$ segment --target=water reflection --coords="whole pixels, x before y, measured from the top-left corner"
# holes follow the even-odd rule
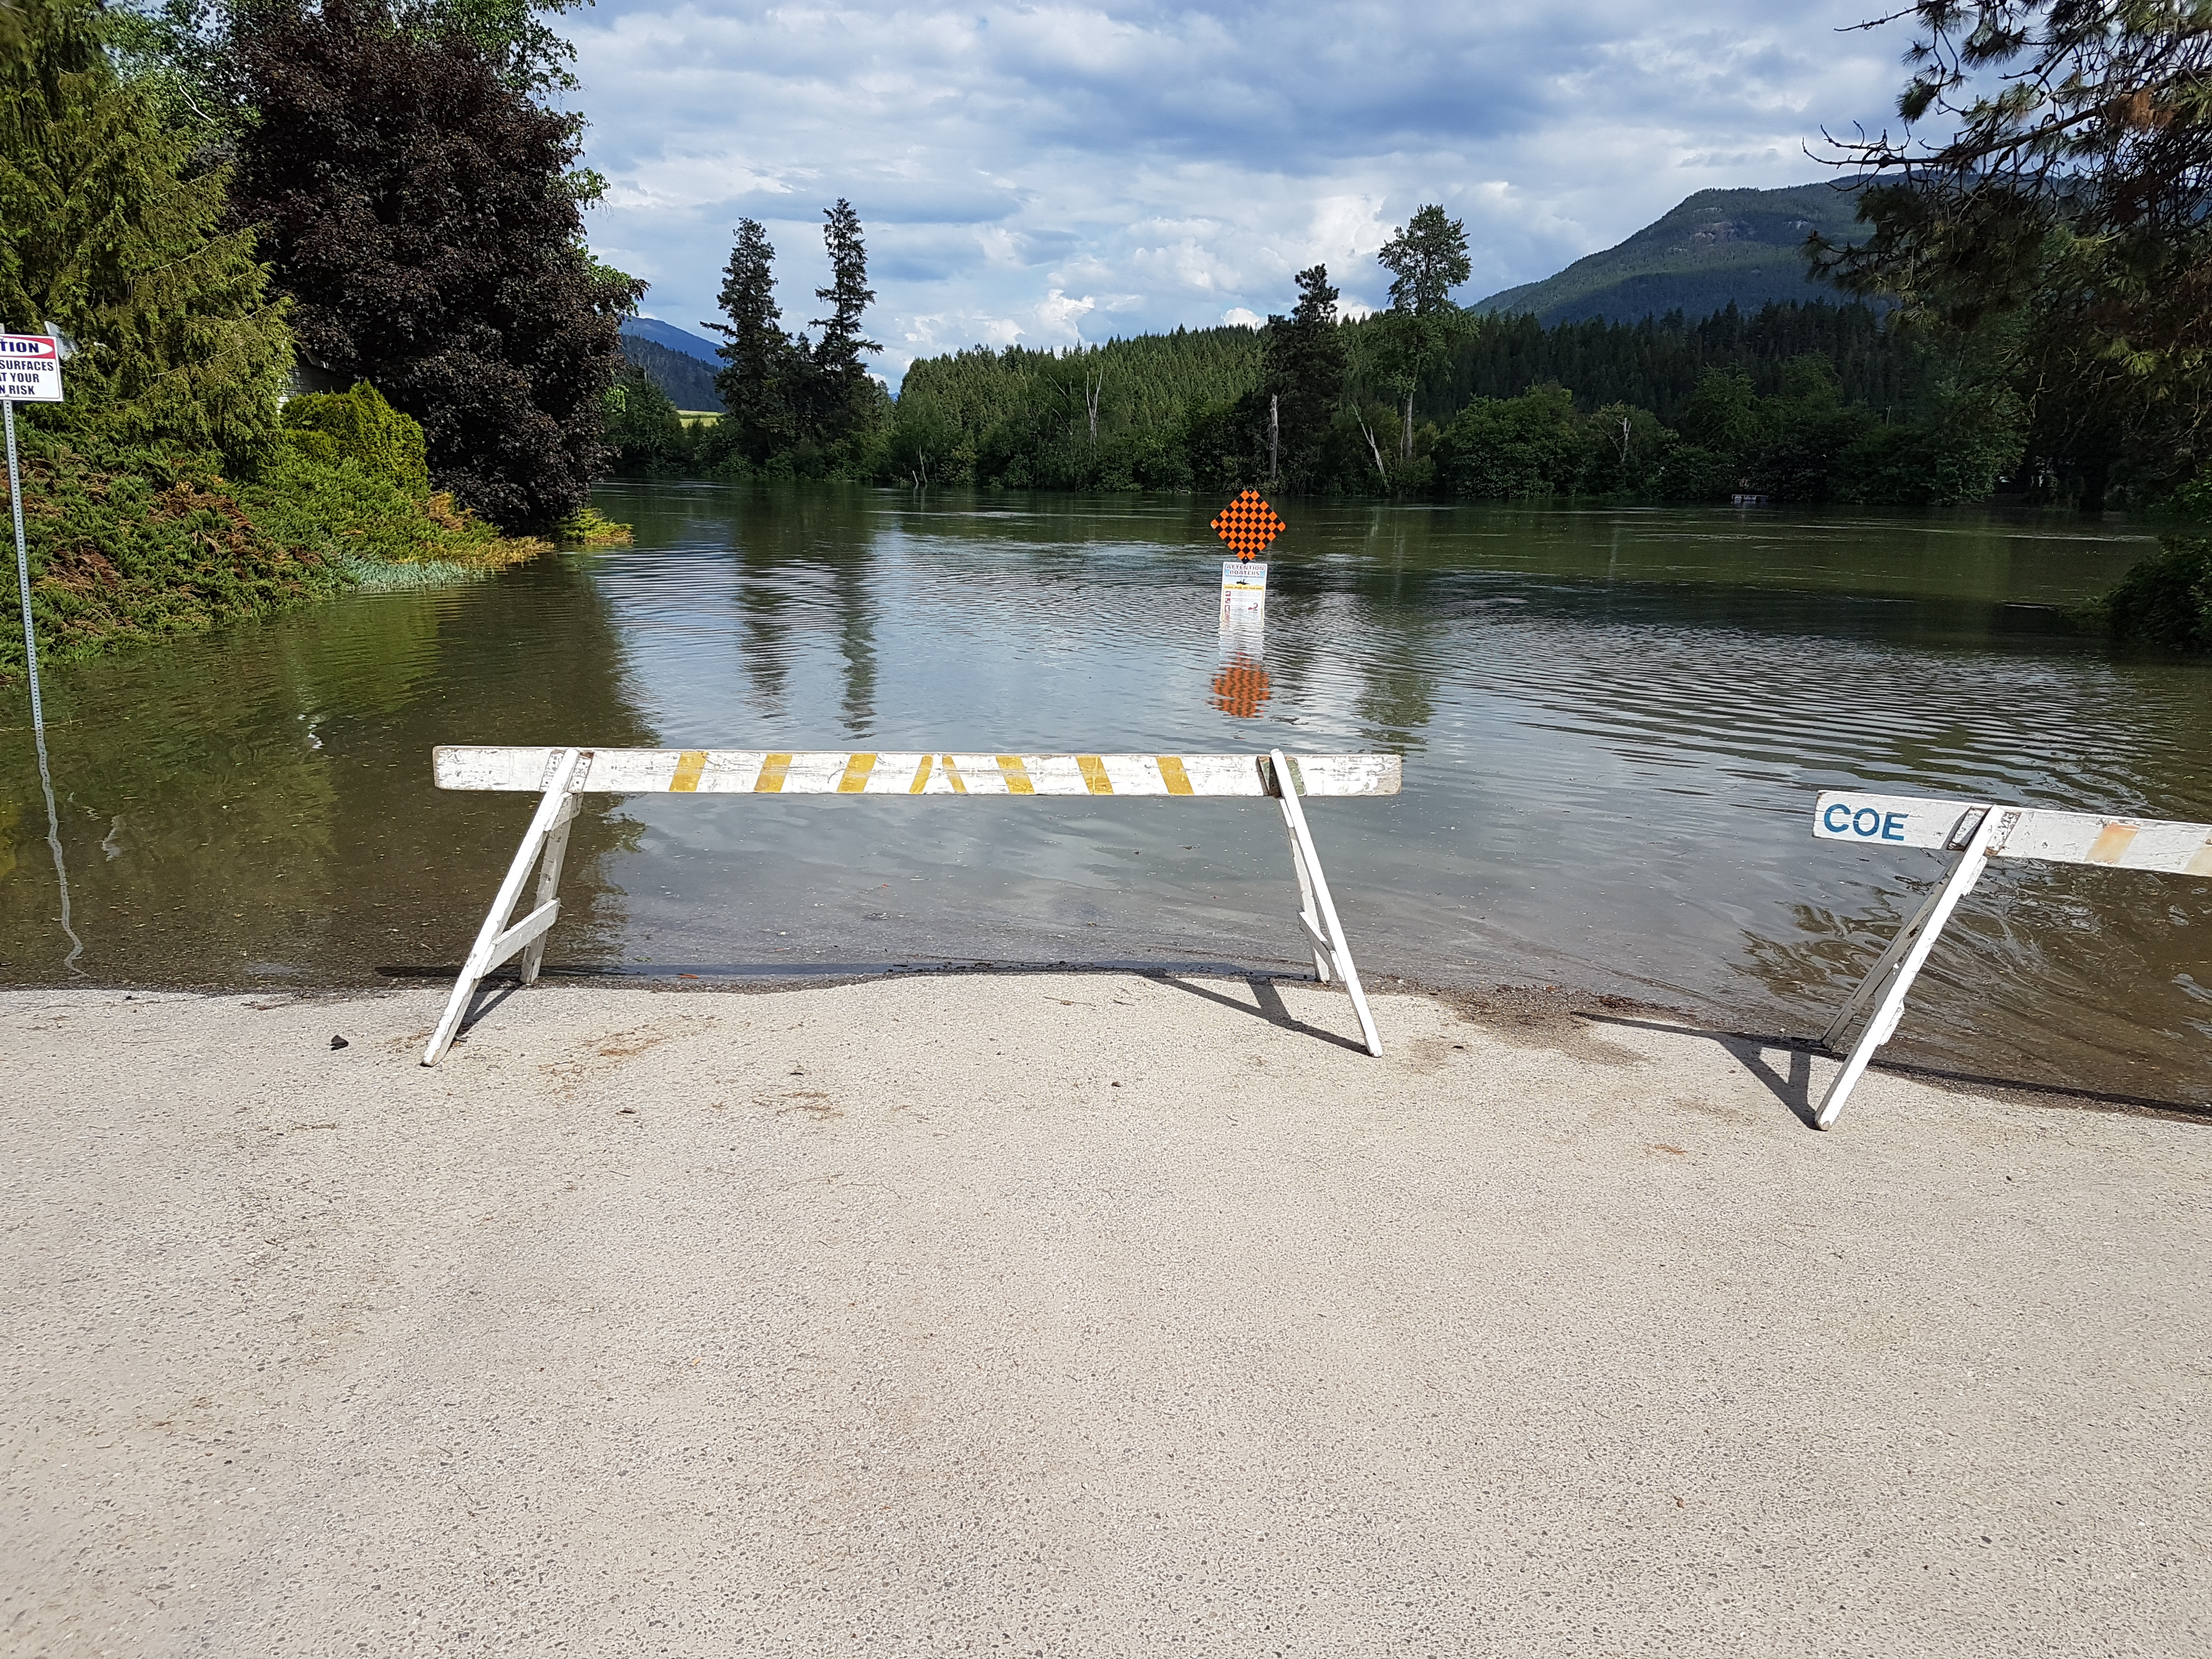
[[[1210,706],[1238,719],[1253,720],[1272,695],[1270,677],[1262,665],[1266,638],[1265,567],[1261,567],[1255,579],[1237,571],[1237,566],[1224,564],[1217,648],[1221,667],[1211,680]]]
[[[45,732],[35,702],[33,708],[33,742],[47,821],[47,840],[55,871],[58,906],[58,924],[71,947],[60,963],[64,971],[75,976],[83,977],[83,970],[76,965],[85,948],[72,925],[70,896],[65,855],[59,835],[59,820],[55,799]],[[104,849],[112,847],[113,830],[119,830],[122,821],[118,816]],[[108,852],[110,857],[116,856],[119,849]]]
[[[89,974],[118,982],[373,981],[385,965],[454,960],[495,885],[521,823],[512,799],[446,794],[429,787],[429,747],[454,740],[645,742],[617,690],[623,655],[590,580],[574,568],[545,565],[502,582],[425,592],[374,595],[48,676],[47,702],[58,809],[57,842],[66,846]],[[599,868],[628,830],[599,802],[576,830],[574,954],[605,957],[622,926],[622,896],[605,886]],[[14,853],[0,891],[0,959],[13,979],[40,979],[54,892]],[[34,781],[27,722],[8,731],[0,808],[18,821]]]

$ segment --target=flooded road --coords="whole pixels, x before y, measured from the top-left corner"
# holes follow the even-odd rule
[[[50,672],[46,701],[74,940],[59,926],[60,895],[20,689],[0,717],[0,980],[292,986],[383,984],[458,963],[529,813],[526,797],[441,794],[428,781],[431,745],[455,742],[1009,751],[1395,750],[1406,755],[1406,793],[1391,801],[1316,802],[1310,814],[1357,954],[1370,981],[1543,981],[1634,995],[1772,1031],[1814,1032],[1944,860],[1813,841],[1813,793],[1849,787],[2212,819],[2212,667],[2119,658],[2064,627],[2061,610],[2102,590],[2151,545],[2138,531],[2063,521],[1726,512],[1388,507],[1285,501],[1263,638],[1218,637],[1212,501],[825,493],[661,483],[608,487],[597,504],[638,529],[634,549],[561,556],[469,586],[368,595],[179,645]],[[1289,970],[1299,963],[1284,839],[1270,803],[596,797],[574,844],[549,963],[560,969],[749,977],[976,962],[1225,963]],[[1944,936],[1892,1052],[1941,1066],[2199,1103],[2212,1096],[2212,882],[2033,865],[1994,868]]]

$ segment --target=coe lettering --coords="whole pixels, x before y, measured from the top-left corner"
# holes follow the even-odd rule
[[[1885,811],[1872,806],[1851,807],[1847,802],[1831,802],[1821,814],[1822,827],[1831,835],[1849,835],[1863,839],[1877,839],[1895,843],[1907,842],[1908,814],[1903,811]]]

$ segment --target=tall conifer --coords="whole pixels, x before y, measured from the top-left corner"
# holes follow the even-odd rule
[[[726,447],[757,464],[787,449],[794,437],[793,403],[799,355],[781,325],[781,309],[775,298],[774,249],[761,222],[747,217],[739,222],[719,299],[728,322],[702,325],[725,338],[719,353],[726,361],[715,380],[732,431]]]
[[[877,296],[866,285],[866,262],[861,223],[850,203],[841,197],[833,208],[824,210],[824,240],[833,273],[830,286],[815,290],[817,298],[830,305],[830,316],[813,320],[823,331],[813,350],[817,407],[815,423],[826,437],[842,436],[864,413],[867,376],[860,358],[862,353],[881,351],[880,343],[862,337],[860,331],[866,308]]]
[[[41,0],[21,9],[25,49],[0,57],[0,322],[17,331],[58,326],[75,345],[65,372],[70,400],[34,417],[91,446],[162,444],[243,458],[258,452],[276,431],[277,402],[292,359],[291,338],[247,228],[223,230],[225,172],[188,173],[190,143],[166,128],[145,89],[119,83],[102,49],[103,17],[87,0]]]
[[[1290,317],[1271,316],[1263,341],[1263,376],[1259,392],[1263,408],[1273,398],[1280,433],[1279,476],[1292,489],[1315,488],[1331,422],[1343,399],[1348,365],[1338,321],[1339,291],[1329,283],[1326,266],[1318,264],[1296,274],[1299,299]]]

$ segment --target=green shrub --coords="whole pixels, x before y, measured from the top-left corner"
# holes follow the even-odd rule
[[[547,544],[531,538],[504,538],[494,527],[454,506],[450,495],[420,496],[348,453],[332,464],[310,453],[309,445],[295,442],[238,494],[256,522],[276,538],[328,559],[409,565],[434,562],[495,566],[515,562],[543,550]],[[312,439],[331,435],[312,428],[298,436]]]
[[[2103,607],[2112,635],[2117,641],[2185,653],[2212,653],[2212,538],[2168,538],[2162,552],[2136,563],[2104,599]]]
[[[258,523],[210,458],[139,452],[127,470],[109,471],[49,433],[24,432],[24,508],[33,571],[33,608],[43,656],[64,662],[124,646],[193,633],[334,593],[347,583],[338,562]],[[0,600],[0,676],[14,678],[23,670],[21,621],[15,582],[9,580]]]
[[[561,521],[556,532],[560,543],[591,547],[629,546],[634,543],[634,531],[631,526],[612,520],[595,507],[587,506]]]
[[[1582,431],[1574,412],[1571,393],[1556,386],[1536,386],[1512,399],[1476,398],[1463,409],[1443,432],[1440,445],[1443,470],[1455,495],[1477,499],[1500,500],[1560,495],[1573,489],[1581,460]]]
[[[371,384],[362,380],[343,394],[307,394],[289,398],[283,408],[283,425],[294,436],[294,447],[318,461],[352,460],[366,473],[387,481],[418,501],[430,494],[424,434],[419,422],[393,408]]]

